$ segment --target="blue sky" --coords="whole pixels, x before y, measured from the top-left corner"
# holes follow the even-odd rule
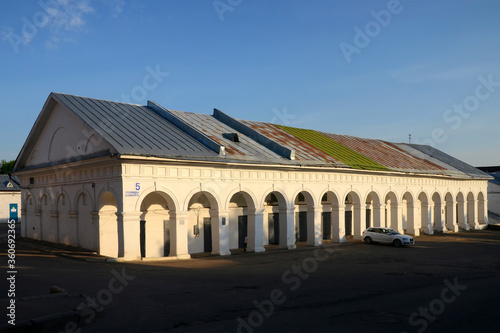
[[[2,1],[0,15],[0,91],[2,102],[2,127],[0,145],[0,159],[15,159],[46,99],[52,91],[104,99],[145,104],[148,99],[172,109],[209,114],[217,108],[235,117],[397,142],[408,142],[408,134],[412,133],[412,142],[430,144],[473,165],[500,165],[500,21],[500,2],[495,0],[459,0],[451,2],[426,0],[329,1],[225,0],[132,1],[118,0],[55,0],[27,1]]]

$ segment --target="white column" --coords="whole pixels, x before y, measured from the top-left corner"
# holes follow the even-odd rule
[[[378,204],[376,203],[372,205],[372,226],[376,227],[380,227],[381,225],[382,213],[381,204]]]
[[[280,223],[279,228],[280,233],[279,246],[280,248],[291,249],[296,249],[295,240],[295,206],[287,209],[280,209],[279,216]]]
[[[401,204],[395,203],[393,203],[391,209],[393,209],[395,214],[395,221],[393,218],[393,225],[391,225],[391,228],[397,231],[403,235],[404,231],[402,221],[403,216]]]
[[[346,243],[345,226],[345,205],[332,205],[332,242],[339,243]]]
[[[455,223],[456,219],[456,203],[448,201],[446,201],[446,207],[445,211],[446,215],[445,217],[446,223],[446,228],[451,231],[453,232],[457,232],[458,230],[458,225]]]
[[[407,232],[415,236],[419,236],[420,234],[420,227],[421,221],[417,218],[419,217],[418,210],[415,204],[411,202],[407,204],[407,211],[408,227]]]
[[[252,252],[265,252],[264,243],[264,208],[248,212],[248,232],[247,247],[247,251]]]
[[[428,203],[428,224],[427,226],[428,234],[431,235],[434,233],[433,223],[434,217],[434,211],[435,207],[434,203]]]
[[[170,248],[170,257],[175,257],[179,259],[187,259],[191,258],[188,248],[188,211],[175,211],[174,214],[170,228],[171,235],[170,238],[171,243]]]
[[[361,240],[362,238],[362,231],[364,230],[362,227],[362,223],[366,221],[366,214],[365,205],[361,205],[356,203],[357,204],[353,204],[353,239],[357,240]]]
[[[466,202],[462,201],[458,201],[460,202],[457,202],[458,211],[457,218],[458,226],[459,228],[463,228],[465,230],[470,230],[470,228],[468,224],[467,225],[466,210]]]
[[[470,215],[471,215],[472,220],[469,221],[469,226],[470,224],[471,229],[479,229],[478,216],[477,212],[478,210],[478,201],[476,200],[474,200],[472,207],[472,211]]]
[[[488,213],[488,200],[486,199],[485,198],[483,206],[484,214],[483,212],[484,216],[483,214],[484,218],[484,221],[480,221],[480,223],[482,223],[489,224]]]
[[[314,207],[308,207],[307,212],[307,244],[313,246],[318,246],[322,245],[322,235],[321,230],[322,216],[323,206],[316,206]]]
[[[228,224],[229,218],[229,210],[224,210],[210,209],[210,214],[212,225],[212,254],[226,255],[230,255],[231,253],[229,249],[229,228]]]
[[[141,212],[137,212],[126,212],[116,213],[118,226],[118,234],[119,232],[118,241],[118,256],[123,258],[127,260],[135,260],[141,258],[140,235],[140,218]]]

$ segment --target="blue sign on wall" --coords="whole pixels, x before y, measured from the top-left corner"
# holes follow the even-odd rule
[[[10,220],[14,219],[17,223],[18,219],[18,204],[16,203],[12,204],[9,204],[10,218],[9,218]]]

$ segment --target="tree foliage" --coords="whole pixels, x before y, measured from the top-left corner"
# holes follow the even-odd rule
[[[0,173],[1,174],[7,174],[11,172],[13,168],[15,161],[16,160],[7,161],[4,159],[2,159],[0,163],[1,164]]]

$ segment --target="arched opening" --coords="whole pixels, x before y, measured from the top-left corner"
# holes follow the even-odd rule
[[[198,192],[191,197],[188,206],[188,248],[190,254],[207,252],[212,253],[214,249],[213,241],[218,240],[214,236],[218,231],[219,224],[218,221],[218,211],[216,201],[210,193],[206,192]]]
[[[142,200],[140,208],[141,212],[140,221],[140,243],[141,257],[161,257],[170,255],[171,240],[171,236],[170,232],[172,223],[175,223],[175,208],[173,202],[169,196],[162,192],[154,192],[149,194]]]
[[[402,227],[399,226],[398,213],[398,204],[397,197],[394,192],[389,192],[385,198],[385,227],[401,232],[403,232]]]
[[[340,217],[340,207],[338,198],[336,194],[332,191],[328,191],[323,195],[321,199],[322,210],[322,236],[323,240],[330,240],[333,242],[342,243],[346,241],[345,234],[345,225],[344,221]],[[342,210],[342,214],[345,215],[343,211]]]
[[[480,225],[483,225],[488,223],[488,221],[486,209],[486,202],[484,196],[482,192],[479,192],[478,197],[477,203],[478,207],[478,221]]]
[[[25,236],[29,238],[34,238],[35,226],[35,215],[36,207],[34,198],[30,195],[28,195],[26,199],[26,207],[27,205],[26,211],[25,222],[24,220],[26,232]]]
[[[55,234],[56,226],[51,216],[51,204],[50,199],[48,195],[44,194],[41,198],[40,203],[41,236],[41,239],[52,242],[56,242],[56,238]]]
[[[415,211],[416,207],[415,206],[413,197],[410,192],[406,192],[403,196],[402,205],[402,220],[403,230],[407,233],[412,234],[416,236],[419,235],[419,227],[415,218]]]
[[[351,238],[356,239],[362,239],[362,234],[363,228],[362,223],[364,223],[362,216],[366,215],[363,207],[363,213],[361,207],[361,202],[360,198],[357,193],[351,191],[346,195],[345,200],[345,234],[347,239]]]
[[[246,251],[249,244],[249,237],[252,233],[251,226],[255,226],[255,210],[252,198],[246,192],[239,192],[232,195],[229,204],[229,248],[233,250],[236,249],[243,249]],[[251,251],[255,250],[251,245],[250,247]]]
[[[278,245],[282,248],[287,248],[287,222],[286,201],[283,195],[277,191],[273,191],[266,196],[264,202],[264,245]]]
[[[87,193],[83,192],[78,196],[76,209],[77,211],[77,224],[78,242],[78,246],[85,248],[94,250],[98,250],[97,245],[95,238],[97,227],[92,218],[92,213],[93,209],[92,204],[90,197]]]
[[[107,191],[101,195],[99,203],[99,253],[106,256],[118,257],[118,226],[116,213],[118,212],[116,198],[111,192]]]
[[[467,196],[467,210],[466,217],[467,215],[467,220],[466,220],[470,228],[474,229],[476,225],[476,205],[474,196],[472,192],[469,192]]]
[[[314,205],[312,196],[306,191],[302,191],[297,194],[294,201],[295,211],[295,222],[294,224],[295,242],[299,242],[303,243],[308,242],[309,238],[314,238]]]
[[[470,229],[466,221],[466,204],[464,196],[461,192],[459,192],[456,197],[456,220],[459,228],[463,229],[464,230],[468,230]]]
[[[444,211],[442,207],[442,201],[440,196],[439,193],[435,192],[432,197],[432,201],[433,205],[432,206],[433,210],[432,219],[432,226],[435,231],[443,232],[444,231],[443,227],[444,223],[443,216]]]
[[[456,205],[450,192],[445,195],[445,199],[444,208],[445,212],[444,216],[445,230],[447,229],[454,232],[458,231],[458,225],[456,224],[456,220],[455,216],[456,212]]]
[[[426,194],[422,192],[422,193],[419,194],[417,202],[417,217],[420,221],[421,227],[421,232],[425,234],[431,234],[433,230],[432,229],[430,225],[429,214],[429,205],[428,198]]]
[[[381,209],[380,198],[376,192],[373,191],[368,194],[365,202],[366,206],[366,222],[365,229],[373,226],[376,227],[381,227]]]
[[[58,242],[66,245],[73,244],[76,239],[76,229],[75,225],[71,224],[69,220],[69,210],[70,212],[69,204],[69,200],[65,194],[61,193],[57,199],[57,210]]]

